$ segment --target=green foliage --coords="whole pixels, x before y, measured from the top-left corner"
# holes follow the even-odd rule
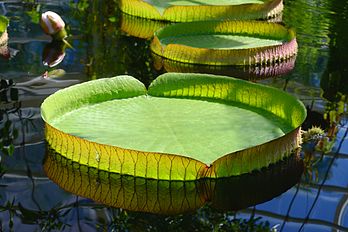
[[[0,15],[0,35],[6,30],[9,23],[9,22],[8,18],[2,15]]]
[[[165,0],[167,1],[151,0],[119,0],[120,9],[124,12],[131,15],[144,18],[151,19],[178,22],[204,21],[215,20],[237,20],[263,19],[274,16],[279,14],[283,8],[282,2],[278,0],[236,0],[232,1],[226,0],[219,1],[207,0],[194,1],[194,0],[179,1]]]
[[[282,91],[228,77],[203,74],[189,74],[171,73],[162,75],[153,82],[147,90],[141,82],[130,76],[121,76],[84,83],[57,92],[46,99],[42,105],[42,115],[47,124],[46,136],[50,145],[59,152],[81,163],[118,173],[165,180],[192,180],[207,177],[216,178],[242,174],[270,165],[270,160],[277,161],[299,147],[296,130],[304,120],[306,114],[303,105],[298,100]],[[85,144],[80,148],[92,153],[75,151],[76,143]],[[271,146],[267,145],[271,140],[275,144]],[[242,165],[247,159],[249,165]],[[93,144],[94,149],[88,148]],[[56,136],[62,138],[57,141]]]
[[[169,25],[162,28],[155,32],[151,45],[152,52],[167,59],[185,63],[215,65],[241,65],[270,64],[277,62],[281,62],[293,56],[297,53],[297,44],[294,31],[281,25],[257,21],[202,21],[198,22],[182,23]]]
[[[4,127],[0,128],[0,136],[1,134],[0,141],[0,149],[3,154],[8,155],[12,155],[14,151],[14,149],[13,140],[18,137],[18,130],[15,128],[13,128],[12,123],[11,121],[6,121],[3,126]]]
[[[41,4],[36,4],[38,5],[33,5],[33,8],[29,11],[24,12],[30,17],[32,23],[37,24],[39,24],[41,16],[40,7],[41,9]]]

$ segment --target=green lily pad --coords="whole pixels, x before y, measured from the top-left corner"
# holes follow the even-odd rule
[[[156,54],[165,58],[185,63],[215,65],[243,65],[266,64],[280,62],[294,56],[297,52],[297,44],[294,31],[290,30],[281,25],[271,23],[254,21],[213,21],[211,22],[199,22],[183,23],[167,26],[157,31],[151,44],[151,50]]]
[[[170,24],[170,22],[154,20],[133,16],[125,13],[121,13],[121,20],[120,27],[122,31],[127,33],[128,35],[140,38],[147,39],[152,39],[153,36],[155,32],[161,28]],[[279,17],[275,18],[271,18],[266,21],[268,22],[282,22],[281,15]]]
[[[290,153],[299,146],[299,128],[305,117],[305,110],[302,104],[293,97],[278,90],[227,77],[201,74],[191,74],[169,73],[158,77],[147,90],[142,83],[130,76],[120,76],[108,79],[102,79],[78,85],[59,91],[46,99],[42,105],[42,115],[47,125],[47,139],[49,144],[61,154],[65,154],[68,158],[90,166],[113,172],[157,179],[184,180],[237,175],[267,166]]]
[[[283,4],[282,0],[223,0],[219,1],[211,0],[134,0],[120,0],[119,4],[121,11],[134,16],[150,19],[161,20],[176,22],[185,22],[207,20],[228,20],[263,19],[274,17],[280,14],[283,8]]]

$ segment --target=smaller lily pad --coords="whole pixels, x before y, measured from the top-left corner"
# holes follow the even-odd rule
[[[164,27],[156,32],[151,44],[151,50],[156,54],[165,58],[185,63],[215,65],[243,65],[268,64],[282,61],[294,56],[297,52],[297,44],[294,31],[278,24],[255,21],[212,21],[210,22],[201,22],[181,23]]]
[[[176,22],[183,22],[215,20],[239,20],[262,19],[266,19],[274,17],[280,14],[283,9],[283,0],[222,0],[218,1],[214,0],[165,0],[120,0],[119,4],[121,11],[130,15],[149,19]]]
[[[228,77],[202,74],[167,73],[157,78],[147,90],[141,82],[130,76],[121,76],[93,81],[73,86],[57,92],[46,99],[41,108],[42,116],[46,124],[46,138],[50,146],[66,157],[80,163],[106,171],[148,178],[168,180],[193,180],[203,178],[215,178],[232,176],[250,172],[276,162],[286,156],[299,147],[300,141],[300,126],[306,115],[304,105],[294,97],[279,90]]]

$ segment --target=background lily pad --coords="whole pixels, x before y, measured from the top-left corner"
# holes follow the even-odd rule
[[[119,4],[121,11],[134,16],[151,19],[178,22],[185,22],[205,20],[224,20],[239,19],[237,20],[246,19],[265,19],[273,17],[280,14],[283,8],[283,4],[282,0],[224,0],[220,1],[208,0],[201,0],[197,1],[189,0],[167,0],[163,1],[159,0],[120,0]]]
[[[199,22],[183,23],[167,26],[157,31],[151,44],[151,50],[156,54],[165,58],[185,63],[218,65],[248,65],[280,62],[289,58],[295,55],[297,51],[297,44],[294,31],[290,30],[281,25],[272,23],[253,21],[212,21],[210,22]]]
[[[171,73],[160,76],[152,83],[147,92],[142,83],[129,76],[121,76],[109,79],[103,79],[74,86],[58,92],[46,99],[42,106],[42,115],[47,124],[47,140],[52,147],[69,158],[84,164],[119,173],[159,179],[181,180],[238,175],[266,166],[289,154],[299,146],[298,129],[305,116],[305,110],[302,104],[293,97],[278,90],[227,77],[198,74],[179,74]],[[263,151],[261,145],[271,143],[270,147]],[[230,164],[226,160],[233,161],[234,168],[225,166]],[[247,150],[256,148],[253,155]],[[273,152],[272,157],[267,157],[269,151]],[[249,159],[246,167],[244,159]],[[275,144],[277,151],[273,153]],[[238,155],[233,155],[237,152],[242,152]]]

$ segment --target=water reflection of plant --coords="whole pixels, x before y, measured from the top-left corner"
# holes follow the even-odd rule
[[[269,222],[264,220],[260,217],[256,217],[252,215],[248,218],[241,218],[237,216],[236,212],[232,211],[226,212],[221,212],[214,210],[208,206],[204,206],[193,214],[188,214],[173,216],[162,216],[145,214],[128,212],[120,210],[118,215],[109,228],[112,231],[124,231],[120,228],[125,227],[130,231],[217,231],[221,232],[226,231],[271,231],[271,227]]]
[[[261,231],[271,231],[271,227],[269,221],[263,221],[261,217],[256,217],[252,215],[248,218],[239,218],[234,211],[224,213],[213,210],[207,206],[203,207],[194,214],[171,216],[162,216],[132,212],[121,209],[106,207],[96,203],[83,203],[83,199],[77,199],[76,202],[64,205],[58,205],[48,210],[34,210],[26,208],[20,203],[15,203],[15,200],[6,202],[4,205],[0,206],[0,213],[7,213],[9,217],[7,224],[2,224],[3,228],[14,232],[14,221],[20,219],[24,224],[33,225],[37,225],[40,231],[58,231],[71,230],[76,227],[80,227],[80,231],[88,226],[91,229],[99,231]],[[75,213],[84,209],[88,207],[90,216],[94,214],[96,218],[86,218],[85,215],[80,215],[75,218],[71,217],[76,217]],[[75,222],[71,223],[72,218]]]
[[[11,92],[11,87],[14,83],[12,81],[0,80],[0,108],[1,106],[0,113],[0,152],[1,150],[0,157],[0,179],[4,175],[6,171],[6,167],[3,165],[3,161],[2,156],[5,155],[12,155],[14,151],[14,146],[13,142],[18,136],[18,131],[13,125],[9,117],[9,114],[18,110],[17,107],[6,109],[6,104],[10,102],[13,99],[18,101],[18,92],[13,90]],[[10,96],[8,96],[8,92],[10,92]]]
[[[3,154],[8,155],[13,155],[14,150],[13,140],[17,138],[18,134],[18,129],[14,128],[8,114],[18,111],[18,107],[14,106],[9,108],[11,109],[6,109],[6,106],[0,110],[0,150]],[[5,105],[10,102],[18,100],[18,91],[11,88],[13,82],[5,80],[0,80],[0,102],[1,106]],[[10,96],[7,95],[10,93]],[[2,109],[5,108],[5,110]]]
[[[106,1],[79,1],[71,6],[76,9],[71,16],[81,22],[81,29],[84,33],[84,40],[87,44],[86,72],[90,79],[96,79],[100,78],[126,74],[138,77],[146,86],[157,76],[157,72],[151,68],[151,56],[149,50],[149,42],[145,40],[126,35],[120,30],[119,26],[121,18],[120,12],[117,8],[117,2],[112,0]]]
[[[323,119],[327,121],[329,126],[323,130],[322,128],[314,126],[303,133],[303,149],[305,168],[305,179],[308,181],[314,181],[316,184],[319,180],[321,166],[328,161],[323,159],[325,155],[331,152],[335,144],[338,131],[341,126],[341,122],[344,115],[347,102],[346,101],[346,96],[339,93],[337,98],[339,101],[327,102]]]
[[[41,231],[47,231],[58,230],[60,231],[65,229],[70,226],[61,219],[65,216],[73,209],[74,205],[70,205],[66,206],[59,205],[47,211],[39,210],[34,210],[25,208],[21,203],[15,204],[15,198],[13,201],[9,201],[5,204],[0,207],[0,212],[8,212],[9,216],[8,228],[13,232],[13,222],[15,217],[19,217],[24,224],[35,224],[39,225]]]
[[[330,40],[329,35],[330,31],[328,27],[331,23],[330,14],[331,13],[329,9],[332,1],[328,0],[313,1],[301,0],[288,0],[284,9],[284,23],[289,26],[295,28],[299,45],[299,49],[296,62],[296,72],[292,76],[295,78],[299,78],[300,82],[308,84],[312,86],[318,83],[325,69],[328,59],[328,49]],[[316,6],[320,4],[320,7]]]

